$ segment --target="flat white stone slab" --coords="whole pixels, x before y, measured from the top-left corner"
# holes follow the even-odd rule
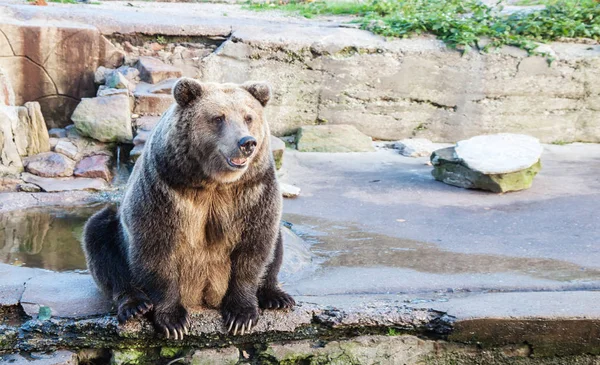
[[[464,162],[470,169],[478,171],[485,174],[504,174],[519,171],[528,168],[536,163],[540,159],[543,149],[538,139],[527,135],[517,134],[502,133],[491,135],[482,135],[458,142],[455,149],[456,156]]]

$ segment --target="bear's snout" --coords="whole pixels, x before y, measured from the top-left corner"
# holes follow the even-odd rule
[[[252,155],[256,146],[257,146],[257,142],[255,138],[251,136],[247,136],[242,138],[238,141],[238,146],[240,150],[244,156],[248,157]]]

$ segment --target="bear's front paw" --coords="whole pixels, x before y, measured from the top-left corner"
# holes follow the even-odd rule
[[[295,300],[291,296],[280,289],[276,288],[261,288],[257,293],[260,308],[265,309],[289,309],[295,306]]]
[[[239,329],[240,336],[249,331],[257,323],[259,316],[258,305],[246,305],[234,301],[232,302],[222,304],[222,314],[225,326],[228,328],[228,332],[236,335]]]
[[[117,318],[120,324],[124,323],[130,319],[143,316],[150,311],[153,307],[152,303],[148,297],[144,293],[140,292],[136,292],[136,293],[124,295],[118,301],[118,305]]]
[[[170,338],[172,333],[174,340],[179,340],[183,339],[184,334],[188,335],[188,331],[191,324],[187,310],[180,304],[155,310],[153,321],[158,330],[165,334],[166,338]]]

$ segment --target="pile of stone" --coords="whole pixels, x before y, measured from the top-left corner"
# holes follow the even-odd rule
[[[486,190],[498,193],[528,189],[532,184],[534,178],[541,168],[541,156],[543,148],[538,139],[527,135],[502,133],[502,134],[477,136],[470,139],[458,142],[455,147],[448,147],[435,151],[431,156],[431,162],[434,167],[432,173],[435,179],[450,185],[465,188]]]
[[[112,175],[111,168],[113,156],[111,145],[80,136],[73,124],[65,128],[55,128],[48,131],[48,137],[49,150],[23,159],[25,172],[21,174],[21,179],[28,184],[20,186],[20,190],[34,191],[41,190],[49,192],[73,190],[101,190],[108,189]]]

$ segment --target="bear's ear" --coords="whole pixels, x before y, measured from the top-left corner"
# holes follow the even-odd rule
[[[243,84],[240,87],[246,90],[254,97],[260,102],[263,107],[266,106],[271,97],[271,88],[269,84],[265,82],[247,82]]]
[[[173,88],[173,95],[176,101],[181,107],[185,107],[191,102],[200,97],[204,94],[203,85],[199,82],[191,78],[183,77],[177,81]]]

